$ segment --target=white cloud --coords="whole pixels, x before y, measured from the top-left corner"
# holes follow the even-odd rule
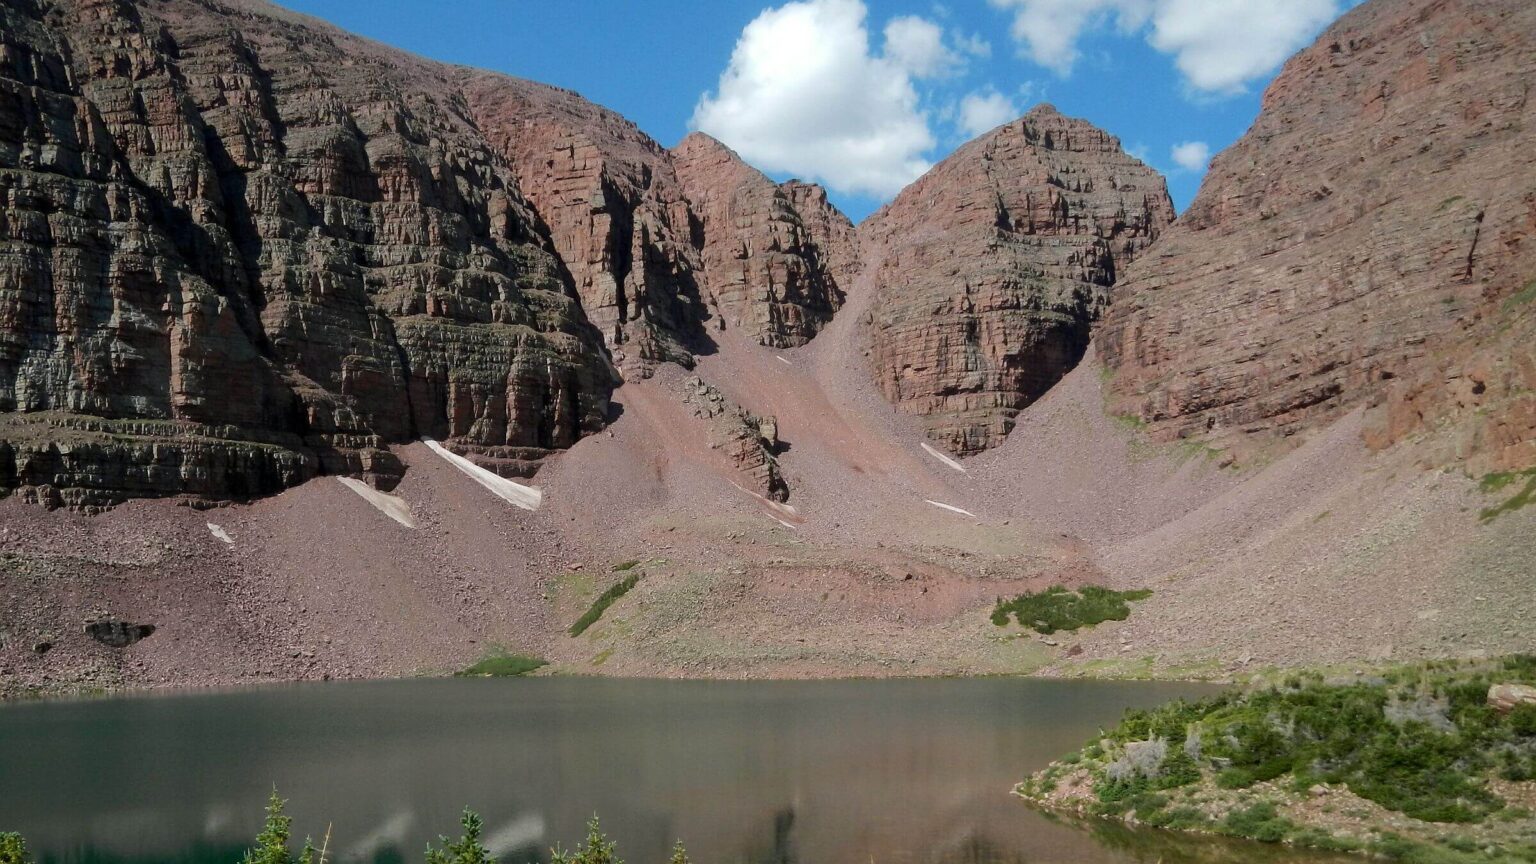
[[[1212,93],[1240,93],[1246,83],[1273,70],[1308,42],[1340,13],[1336,0],[1247,0],[1240,13],[1234,13],[1225,0],[1161,0],[1147,41],[1160,52],[1175,55],[1175,63],[1193,88]]]
[[[1219,94],[1240,93],[1248,83],[1271,72],[1340,13],[1340,0],[1246,0],[1238,5],[1229,0],[989,0],[994,7],[1013,11],[1011,34],[1027,58],[1062,75],[1069,74],[1079,55],[1078,45],[1083,35],[1114,23],[1123,33],[1145,32],[1147,42],[1158,51],[1172,56],[1188,84],[1197,91]]]
[[[991,130],[1018,117],[1021,112],[1008,97],[994,90],[972,92],[962,99],[958,108],[957,125],[967,138],[973,138]]]
[[[917,16],[904,16],[890,20],[884,30],[884,57],[916,78],[928,78],[956,71],[965,61],[944,45],[942,28],[932,22]]]
[[[991,58],[992,50],[992,44],[980,35],[975,33],[967,35],[957,30],[953,34],[952,39],[957,49],[965,54],[979,58]]]
[[[1196,172],[1203,172],[1209,164],[1211,153],[1209,145],[1202,141],[1189,141],[1174,145],[1171,150],[1171,157],[1174,163],[1185,171]]]
[[[817,180],[838,191],[889,197],[931,167],[924,156],[936,143],[913,84],[915,56],[903,55],[901,59],[871,53],[862,0],[802,0],[764,11],[744,29],[715,91],[702,96],[692,117],[692,126],[723,141],[759,168]]]

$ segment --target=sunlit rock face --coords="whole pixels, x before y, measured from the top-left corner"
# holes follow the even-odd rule
[[[1536,321],[1529,301],[1536,272],[1536,103],[1528,97],[1536,66],[1536,6],[1524,0],[1369,2],[1353,10],[1287,64],[1265,94],[1262,112],[1246,136],[1216,158],[1195,202],[1116,286],[1098,346],[1112,373],[1112,410],[1140,417],[1151,434],[1164,439],[1199,435],[1238,449],[1316,430],[1360,405],[1383,405],[1370,437],[1380,446],[1438,428],[1454,427],[1438,458],[1473,460],[1481,471],[1536,462]]]
[[[553,246],[504,159],[475,127],[452,74],[264,4],[233,7],[179,0],[152,4],[90,0],[45,4],[22,0],[0,9],[0,244],[0,488],[20,488],[48,503],[92,508],[134,496],[248,497],[276,491],[321,472],[361,474],[387,486],[400,474],[387,443],[427,434],[516,470],[602,426],[614,379],[598,334],[588,323]]]
[[[876,267],[877,295],[870,322],[873,368],[885,396],[901,410],[924,417],[929,436],[955,453],[971,453],[996,445],[1007,435],[1018,412],[1047,391],[1079,361],[1116,280],[1174,218],[1163,177],[1123,151],[1117,138],[1044,105],[964,146],[907,189],[860,228],[866,266]]]

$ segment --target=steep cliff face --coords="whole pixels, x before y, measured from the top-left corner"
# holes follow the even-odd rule
[[[0,487],[37,489],[45,500],[89,507],[139,495],[242,497],[275,491],[320,472],[366,472],[387,485],[400,469],[384,444],[425,434],[521,466],[603,424],[612,377],[599,342],[505,161],[480,136],[450,78],[437,68],[270,7],[177,0],[144,6],[110,0],[42,4],[21,0],[0,9],[0,189],[0,412]]]
[[[1536,71],[1536,7],[1524,0],[1413,0],[1367,3],[1345,16],[1312,46],[1289,61],[1265,95],[1262,114],[1242,140],[1216,158],[1194,204],[1115,288],[1100,347],[1114,374],[1114,410],[1137,415],[1160,438],[1207,435],[1238,449],[1319,427],[1351,408],[1387,398],[1389,419],[1372,437],[1383,444],[1451,419],[1468,421],[1459,448],[1491,465],[1515,465],[1536,460],[1530,441],[1536,431],[1529,281],[1536,275],[1536,106],[1529,94]]]
[[[1123,152],[1117,139],[1085,122],[1069,118],[1043,104],[1022,118],[965,145],[902,193],[860,229],[866,263],[879,266],[871,325],[873,364],[882,391],[900,410],[925,417],[929,436],[955,453],[972,453],[999,443],[1009,433],[1016,413],[1042,395],[1079,361],[1117,275],[1151,243],[1174,216],[1162,176]]]
[[[709,313],[701,286],[703,265],[692,237],[692,214],[666,150],[621,116],[562,89],[475,70],[464,70],[460,76],[468,110],[483,133],[507,157],[524,191],[547,224],[557,252],[570,273],[589,319],[599,328],[617,363],[645,375],[658,362],[672,361],[691,367],[694,352],[709,348],[702,324]]]
[[[671,151],[678,176],[695,213],[708,292],[719,314],[718,327],[744,330],[764,346],[791,347],[807,343],[843,304],[841,281],[850,280],[857,270],[852,241],[853,229],[847,218],[830,206],[819,187],[797,182],[777,184],[741,160],[734,152],[706,134],[692,133]]]

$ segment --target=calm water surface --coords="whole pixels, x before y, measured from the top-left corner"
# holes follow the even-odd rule
[[[548,846],[574,844],[594,810],[630,864],[659,864],[679,837],[699,864],[848,864],[1066,862],[1320,861],[1259,846],[1189,841],[1164,832],[1075,827],[1043,817],[1009,795],[1012,784],[1081,743],[1128,708],[1211,691],[1196,685],[999,679],[804,682],[697,682],[550,678],[343,683],[207,693],[21,703],[0,706],[0,830],[21,830],[41,861],[136,861],[233,862],[259,827],[264,799],[274,785],[288,799],[297,835],[331,833],[338,862],[419,862],[427,841],[454,830],[461,807],[471,806],[485,817],[487,839],[506,864],[548,860]]]

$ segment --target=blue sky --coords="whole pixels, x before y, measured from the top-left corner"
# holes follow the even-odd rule
[[[1258,112],[1260,94],[1284,58],[1313,39],[1352,0],[730,0],[456,0],[452,4],[401,0],[281,0],[282,4],[360,34],[434,59],[476,66],[566,87],[625,115],[666,146],[673,145],[694,127],[713,133],[775,179],[797,176],[826,184],[835,202],[857,222],[927,167],[973,135],[1046,100],[1119,136],[1126,148],[1166,174],[1175,203],[1182,210],[1197,191],[1206,153],[1215,153],[1241,136]]]

